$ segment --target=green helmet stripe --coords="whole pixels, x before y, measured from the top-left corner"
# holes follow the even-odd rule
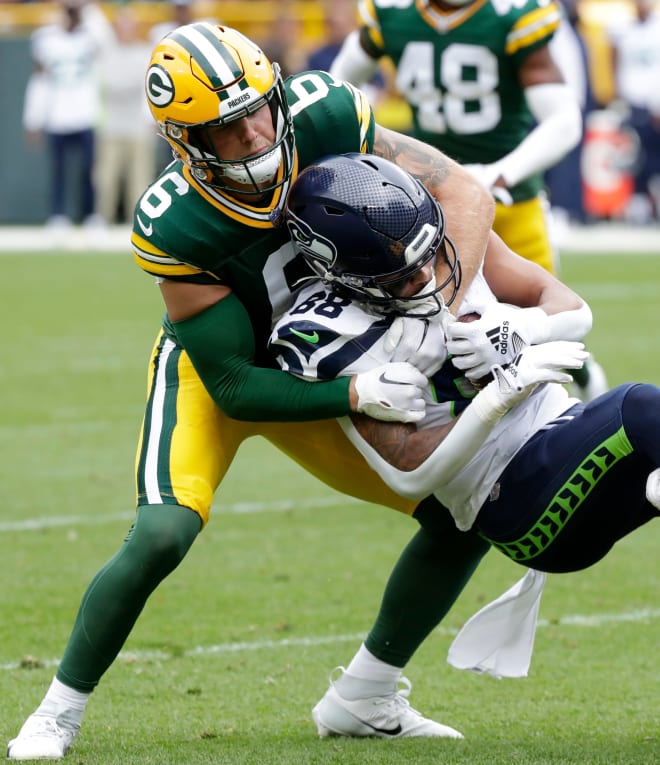
[[[170,37],[187,51],[203,71],[214,89],[226,88],[237,83],[243,89],[248,86],[243,77],[243,71],[226,49],[215,36],[210,29],[203,24],[196,24],[183,27],[171,33]],[[229,95],[221,91],[218,95],[222,101]]]

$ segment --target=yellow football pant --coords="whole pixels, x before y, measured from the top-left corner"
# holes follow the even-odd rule
[[[528,200],[515,203],[509,207],[497,202],[493,228],[508,246],[512,250],[521,256],[538,264],[551,273],[556,275],[558,268],[550,240],[547,221],[544,208],[545,200],[541,196]]]
[[[350,442],[334,419],[300,423],[259,423],[238,421],[225,416],[214,403],[194,369],[187,354],[161,332],[156,341],[149,366],[147,406],[136,457],[136,484],[138,505],[176,504],[193,509],[207,523],[214,494],[229,468],[239,446],[247,438],[258,435],[265,438],[309,472],[334,489],[362,500],[387,506],[410,515],[418,503],[400,497],[387,487]]]

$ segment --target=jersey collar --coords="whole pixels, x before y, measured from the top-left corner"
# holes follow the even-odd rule
[[[298,153],[294,148],[293,157],[293,167],[290,179],[276,189],[269,205],[265,207],[256,207],[237,200],[226,192],[211,187],[199,181],[191,172],[190,168],[185,164],[183,168],[184,177],[207,202],[230,218],[255,228],[274,228],[280,224],[290,188],[298,173]],[[283,173],[283,166],[278,172]]]

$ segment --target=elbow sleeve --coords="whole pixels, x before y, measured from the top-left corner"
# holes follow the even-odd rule
[[[359,87],[370,81],[378,69],[377,61],[369,56],[362,47],[359,40],[359,33],[357,30],[350,33],[345,40],[330,69],[330,73],[338,79],[347,81]]]

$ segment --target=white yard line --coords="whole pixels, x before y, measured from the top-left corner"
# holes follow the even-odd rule
[[[231,514],[235,515],[274,512],[285,512],[293,510],[304,510],[331,507],[348,504],[367,504],[360,500],[352,497],[338,495],[337,497],[330,496],[302,499],[285,499],[277,501],[255,502],[239,502],[212,508],[212,514]],[[135,516],[135,511],[124,511],[115,513],[57,516],[7,521],[0,521],[0,533],[31,531],[39,531],[49,528],[68,526],[97,526],[130,520]]]
[[[87,230],[81,227],[75,227],[68,231],[54,231],[41,226],[0,226],[0,252],[38,252],[67,251],[73,253],[87,254],[91,251],[110,251],[127,253],[131,251],[130,237],[131,231],[127,225],[114,225],[101,230]],[[556,243],[560,252],[591,252],[601,255],[625,252],[637,252],[660,253],[660,226],[639,226],[603,222],[589,225],[562,227],[556,230]]]
[[[340,635],[312,636],[248,642],[235,642],[203,646],[196,646],[181,653],[172,653],[164,651],[141,651],[123,652],[119,654],[118,660],[130,663],[165,661],[183,656],[188,657],[201,657],[230,654],[240,652],[253,652],[274,650],[285,648],[311,647],[351,642],[356,643],[366,636],[362,633]],[[648,622],[660,618],[660,609],[641,609],[625,613],[582,614],[568,615],[551,621],[539,619],[538,628],[558,627],[596,628],[607,624]],[[56,667],[60,661],[56,659],[37,660],[33,659],[23,661],[0,664],[0,671],[13,671],[30,665],[36,667]],[[458,630],[440,627],[435,630],[440,634],[454,636]]]
[[[350,642],[356,643],[364,639],[365,635],[361,633],[339,635],[313,636],[249,642],[235,642],[195,647],[182,652],[186,657],[208,656],[246,651],[264,651],[294,647],[309,647]],[[63,526],[101,525],[130,520],[135,514],[131,512],[119,512],[95,516],[85,515],[59,516],[0,522],[0,532],[28,532]],[[296,509],[310,509],[335,506],[339,503],[363,504],[360,500],[342,496],[327,496],[296,500],[288,499],[272,502],[241,502],[221,506],[214,511],[221,514],[245,514],[271,512],[284,512]],[[568,627],[592,628],[607,624],[651,621],[660,618],[660,609],[642,609],[623,613],[605,613],[568,615],[551,621],[539,619],[538,628],[563,626]],[[119,660],[129,662],[165,661],[174,658],[174,654],[163,651],[120,652]],[[22,661],[0,664],[0,671],[13,671],[32,664],[36,667],[56,667],[60,661],[56,659],[31,659]],[[440,634],[454,636],[458,630],[440,626],[435,630]]]

